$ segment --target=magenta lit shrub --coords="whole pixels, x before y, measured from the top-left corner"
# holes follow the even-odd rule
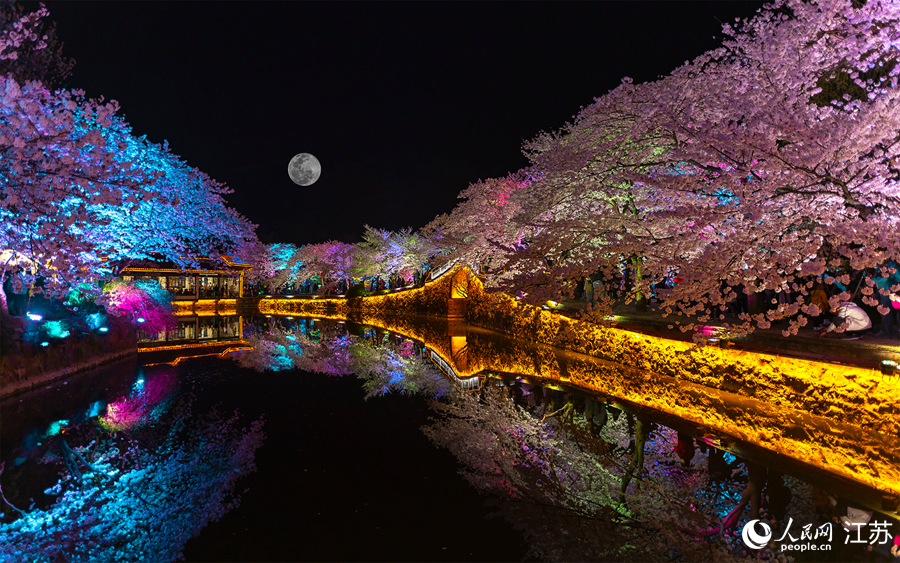
[[[156,332],[166,329],[178,328],[178,321],[173,312],[171,301],[171,294],[154,280],[135,280],[131,281],[115,280],[105,286],[101,295],[97,302],[106,307],[107,311],[113,315],[126,318],[147,331]]]

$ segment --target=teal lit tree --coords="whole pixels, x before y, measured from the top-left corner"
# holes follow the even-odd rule
[[[69,282],[98,277],[103,265],[147,257],[151,251],[162,252],[183,268],[195,264],[197,258],[217,257],[251,245],[255,242],[254,226],[225,204],[223,197],[229,190],[172,154],[166,144],[156,145],[133,135],[130,127],[118,114],[118,103],[87,99],[80,90],[49,90],[46,84],[18,73],[9,65],[0,65],[7,73],[0,76],[0,248],[9,249],[42,268],[52,268],[54,282]],[[44,7],[7,24],[0,32],[0,60],[11,61],[46,48],[48,39],[39,34],[48,12]]]
[[[71,447],[59,435],[60,454],[46,453],[43,461],[59,465],[65,476],[44,492],[56,499],[46,508],[21,509],[9,505],[11,511],[0,526],[0,560],[50,562],[62,560],[74,562],[155,560],[168,561],[178,560],[186,542],[210,522],[217,520],[240,503],[240,495],[236,488],[241,478],[255,470],[255,453],[265,440],[261,419],[242,429],[237,415],[225,417],[215,411],[192,419],[189,398],[179,404],[154,427],[140,427],[135,432],[110,434],[98,428],[87,445]],[[61,462],[69,455],[78,460],[78,464]]]

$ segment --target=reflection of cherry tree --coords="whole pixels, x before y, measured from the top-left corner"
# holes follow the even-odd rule
[[[368,338],[355,339],[350,349],[350,357],[353,373],[364,381],[364,388],[367,392],[366,399],[388,393],[421,394],[430,397],[438,397],[453,391],[453,385],[440,371],[435,365],[415,352],[413,342],[406,340],[398,341],[386,334],[381,337],[375,336]]]
[[[546,560],[668,560],[678,555],[686,561],[729,560],[731,547],[719,537],[698,541],[680,531],[685,528],[706,529],[727,513],[740,497],[740,484],[727,483],[715,491],[704,490],[708,476],[702,468],[688,470],[680,467],[673,453],[674,431],[659,427],[649,432],[650,422],[642,421],[645,443],[634,444],[634,428],[627,424],[625,416],[609,421],[599,437],[592,434],[582,416],[573,413],[571,402],[543,419],[516,405],[502,390],[487,384],[481,397],[462,393],[432,404],[438,416],[423,430],[435,444],[448,448],[462,464],[461,474],[478,490],[492,495],[504,517],[522,530],[531,544],[532,554]],[[618,497],[623,488],[626,492],[623,503]],[[629,456],[629,447],[641,449]]]
[[[108,405],[106,414],[100,420],[100,424],[105,428],[113,432],[133,430],[139,426],[158,419],[167,407],[168,399],[177,386],[178,380],[176,371],[170,367],[150,377],[141,376],[137,381],[131,396],[122,398]]]
[[[365,337],[352,337],[338,323],[316,322],[318,333],[314,338],[303,320],[295,324],[285,320],[271,321],[267,328],[250,327],[244,337],[255,349],[242,352],[234,357],[240,365],[261,372],[294,369],[340,376],[354,374],[364,381],[367,398],[393,392],[408,394],[421,393],[432,397],[446,394],[453,389],[452,385],[431,362],[419,355],[411,341],[393,338],[387,333]]]
[[[333,324],[316,322],[310,330],[303,321],[295,323],[285,320],[270,321],[267,327],[249,325],[243,336],[255,349],[237,354],[235,358],[239,365],[260,372],[294,369],[337,375],[346,375],[351,373],[348,348],[350,344],[350,338]],[[313,330],[318,331],[317,335],[310,334]]]
[[[79,487],[74,479],[63,479],[45,492],[57,498],[49,508],[20,511],[14,521],[0,525],[0,559],[12,561],[169,561],[178,559],[186,542],[209,523],[220,518],[239,503],[239,495],[233,491],[239,479],[255,470],[254,457],[264,438],[261,420],[253,422],[248,428],[240,428],[237,415],[227,418],[214,411],[208,415],[192,419],[189,400],[177,405],[167,422],[129,436],[101,434],[87,446],[73,449],[89,462],[90,471],[84,474]]]

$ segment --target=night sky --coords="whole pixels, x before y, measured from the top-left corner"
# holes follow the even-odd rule
[[[637,82],[651,80],[719,44],[721,23],[752,15],[762,2],[381,3],[57,2],[46,2],[68,55],[77,61],[67,87],[83,88],[89,96],[118,100],[135,133],[159,143],[167,139],[174,154],[235,190],[228,202],[257,225],[263,242],[313,243],[333,239],[357,243],[365,224],[385,229],[418,228],[455,206],[459,192],[478,179],[503,176],[526,165],[520,144],[543,130],[559,129],[583,107],[630,75]],[[311,152],[323,163],[320,181],[306,188],[293,184],[286,173],[291,156]]]

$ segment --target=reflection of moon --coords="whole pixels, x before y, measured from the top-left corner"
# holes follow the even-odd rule
[[[293,157],[290,162],[288,168],[288,172],[289,176],[294,183],[303,186],[313,185],[321,175],[321,164],[314,156],[308,153],[300,153]]]

